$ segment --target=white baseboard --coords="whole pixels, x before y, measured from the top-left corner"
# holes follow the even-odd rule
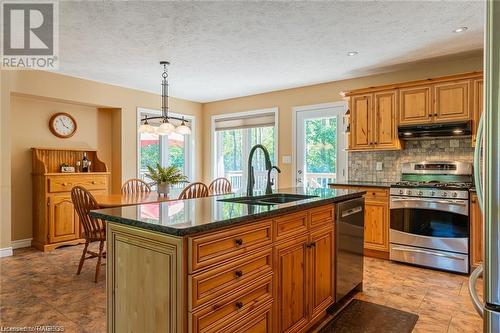
[[[5,257],[12,256],[13,254],[13,252],[12,247],[8,247],[6,248],[1,248],[0,251],[0,257]]]
[[[27,239],[15,240],[11,241],[12,250],[13,249],[17,249],[22,248],[31,247],[31,243],[33,238],[29,238]]]

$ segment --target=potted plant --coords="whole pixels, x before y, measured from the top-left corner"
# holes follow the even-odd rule
[[[177,167],[173,166],[163,167],[158,163],[157,163],[155,168],[147,165],[148,173],[145,175],[156,183],[157,187],[157,191],[159,195],[163,194],[166,195],[168,194],[171,186],[180,183],[187,182],[187,177],[183,175],[181,171]]]

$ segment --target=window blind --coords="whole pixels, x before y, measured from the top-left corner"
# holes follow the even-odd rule
[[[220,131],[240,129],[248,128],[263,127],[268,127],[275,126],[275,112],[268,112],[270,113],[265,113],[253,115],[232,117],[224,118],[220,118],[215,120],[215,130]]]

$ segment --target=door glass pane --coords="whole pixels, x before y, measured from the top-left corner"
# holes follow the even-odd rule
[[[168,135],[167,139],[168,151],[168,157],[167,161],[168,165],[176,167],[185,172],[183,173],[187,175],[187,171],[185,161],[185,136],[175,133],[171,133],[173,134]],[[172,186],[175,188],[184,188],[186,184],[182,183],[180,183]]]
[[[305,132],[305,143],[304,147],[305,177],[306,186],[310,187],[323,188],[328,187],[328,183],[336,180],[337,160],[337,117],[324,117],[326,118],[308,119],[304,120]]]
[[[140,136],[140,178],[150,182],[150,179],[146,179],[145,175],[147,171],[147,166],[155,166],[160,160],[160,140],[158,135],[154,134],[145,133],[141,133]]]
[[[217,177],[225,177],[230,181],[234,191],[245,189],[248,175],[247,170],[248,157],[252,147],[257,144],[262,144],[268,149],[272,163],[275,164],[275,150],[274,127],[258,127],[260,128],[237,129],[233,130],[217,131],[216,138],[217,153],[216,170]],[[253,162],[256,183],[254,189],[259,190],[265,189],[267,177],[267,171],[265,171],[265,159],[262,150],[258,149],[254,155]]]

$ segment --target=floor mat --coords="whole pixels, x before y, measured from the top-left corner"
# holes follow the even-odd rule
[[[418,319],[418,315],[377,304],[372,303],[359,300],[353,300],[336,316],[319,331],[319,333],[328,333],[332,332],[339,333],[356,333],[360,332],[367,333],[411,333]]]

